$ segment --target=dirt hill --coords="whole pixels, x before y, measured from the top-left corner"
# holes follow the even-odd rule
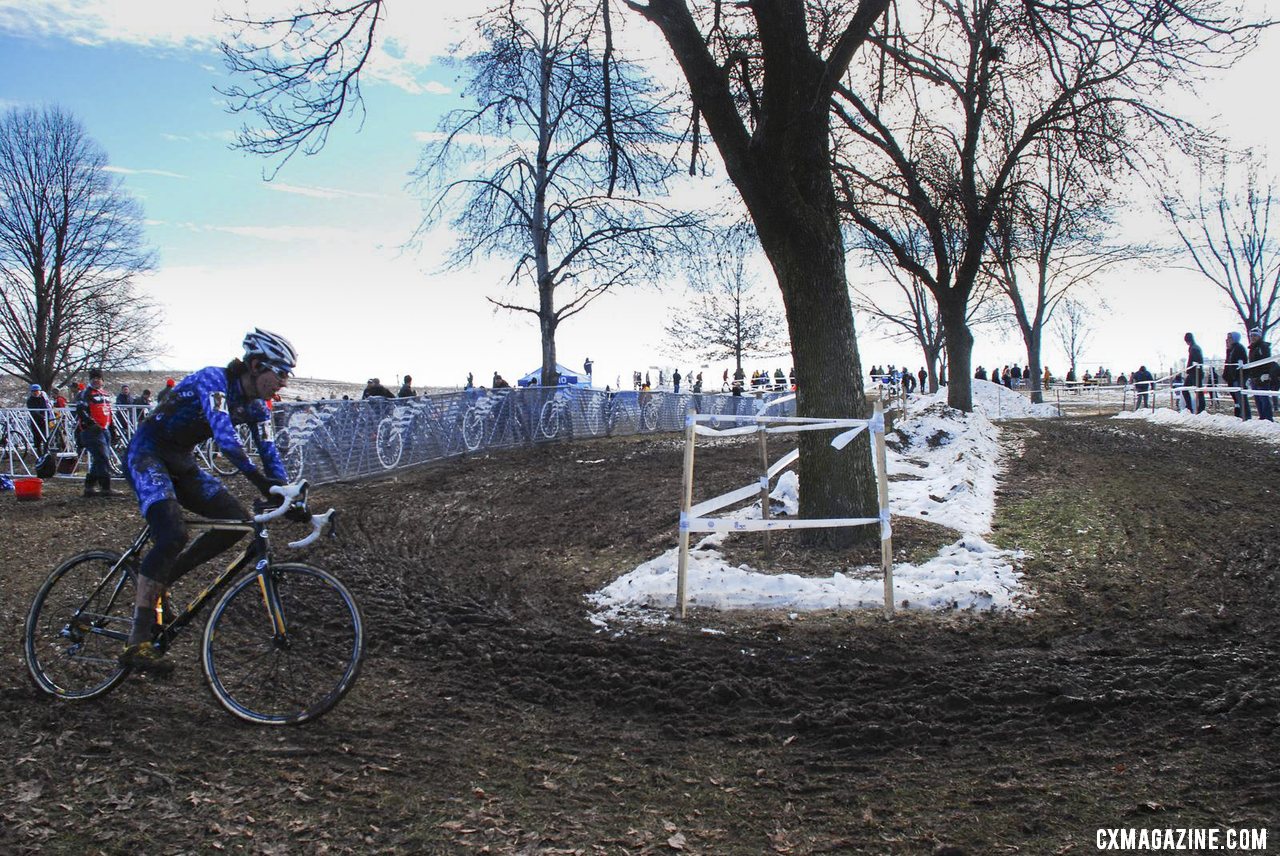
[[[315,724],[283,732],[245,726],[228,716],[203,690],[194,631],[173,652],[179,668],[168,682],[133,676],[103,701],[59,704],[34,689],[19,653],[26,607],[40,582],[60,558],[92,546],[123,547],[139,525],[131,500],[79,500],[74,484],[56,482],[38,504],[0,496],[0,747],[0,853],[134,852],[142,841],[163,852],[605,854],[1060,854],[1094,852],[1099,828],[1263,828],[1280,823],[1280,780],[1272,748],[1280,741],[1280,564],[1273,520],[1276,452],[1268,447],[1104,420],[1062,420],[1005,427],[1010,455],[993,539],[1023,550],[1034,611],[1023,615],[832,613],[695,613],[685,622],[602,627],[590,622],[584,596],[674,544],[682,452],[669,438],[635,438],[552,446],[442,463],[374,481],[323,487],[317,500],[344,513],[342,541],[312,549],[303,557],[342,576],[362,603],[369,650],[360,681],[337,709]],[[746,443],[737,463],[699,474],[707,494],[742,483],[757,452]],[[833,556],[789,549],[786,571],[828,576]],[[938,533],[898,526],[904,555]]]

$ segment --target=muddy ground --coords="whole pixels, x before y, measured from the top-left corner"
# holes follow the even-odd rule
[[[130,500],[80,500],[72,483],[52,484],[39,504],[0,495],[0,853],[679,853],[1058,854],[1094,852],[1099,827],[1267,827],[1271,851],[1280,848],[1280,595],[1277,526],[1280,453],[1273,447],[1101,419],[1009,424],[1004,437],[1022,451],[1007,462],[994,540],[1024,549],[1034,612],[1023,615],[736,614],[695,613],[686,623],[601,629],[588,622],[583,596],[674,544],[681,451],[669,438],[601,441],[447,462],[380,480],[322,488],[318,499],[346,515],[342,543],[311,549],[307,559],[337,572],[359,596],[368,626],[368,656],[358,685],[336,710],[313,725],[283,731],[244,725],[225,714],[203,687],[193,633],[177,647],[178,670],[168,681],[132,677],[105,700],[67,706],[40,695],[26,675],[19,643],[27,602],[56,559],[89,546],[123,546],[137,523]],[[753,446],[699,456],[702,495],[747,482]],[[900,556],[938,542],[933,527],[897,526]],[[803,551],[783,544],[787,563],[804,565]],[[818,554],[811,572],[829,574],[831,557]]]

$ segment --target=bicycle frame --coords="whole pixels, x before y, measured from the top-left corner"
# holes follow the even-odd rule
[[[154,642],[158,650],[163,651],[200,613],[206,604],[218,596],[250,565],[254,565],[267,608],[278,635],[284,635],[283,612],[267,571],[270,567],[266,524],[248,521],[217,520],[194,518],[186,521],[189,527],[203,531],[222,531],[250,533],[254,536],[208,586],[199,592],[186,607],[171,618],[162,614],[162,623],[157,626]],[[123,588],[124,578],[117,573],[129,560],[138,556],[150,537],[150,526],[145,526],[111,571],[84,602],[89,603],[109,584],[114,584],[116,589],[112,594],[111,601],[118,597]],[[110,638],[126,641],[128,633],[97,627],[94,631]],[[81,614],[78,610],[73,618],[78,620]]]

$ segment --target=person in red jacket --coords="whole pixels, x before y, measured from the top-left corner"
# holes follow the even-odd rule
[[[85,480],[84,497],[92,497],[98,495],[94,485],[101,485],[103,495],[110,495],[114,493],[111,486],[108,465],[110,434],[112,423],[112,398],[104,389],[103,375],[101,369],[94,368],[89,372],[89,385],[78,398],[76,408],[77,427],[82,446],[88,451],[90,458],[89,470]]]

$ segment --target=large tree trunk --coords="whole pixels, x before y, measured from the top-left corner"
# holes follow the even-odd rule
[[[943,320],[946,342],[948,373],[948,404],[953,408],[967,412],[972,412],[972,377],[971,356],[974,339],[966,323],[967,299],[939,300],[939,311]]]
[[[790,331],[796,375],[798,416],[814,417],[861,418],[869,416],[845,274],[845,253],[833,207],[829,222],[806,221],[799,212],[790,212],[759,235],[779,280]],[[832,449],[830,432],[801,432],[799,438],[800,515],[805,518],[875,517],[878,501],[875,472],[870,453],[869,433],[865,433],[843,450]],[[811,531],[808,538],[842,546],[879,538],[878,529],[861,527]]]
[[[1027,364],[1027,371],[1030,375],[1028,386],[1031,391],[1031,401],[1036,404],[1043,403],[1043,383],[1041,361],[1041,349],[1042,327],[1033,327],[1028,331],[1023,332],[1026,342],[1028,359]]]
[[[541,371],[541,386],[558,386],[557,367],[557,358],[555,336],[558,323],[553,303],[554,297],[553,287],[544,282],[540,287],[539,325],[540,329],[542,362]]]

